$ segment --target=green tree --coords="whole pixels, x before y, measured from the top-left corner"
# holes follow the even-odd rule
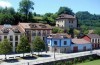
[[[30,52],[30,45],[26,36],[24,35],[22,36],[21,37],[20,42],[17,46],[17,52],[19,53],[23,53],[23,58],[24,56],[25,51],[26,52]]]
[[[24,14],[26,18],[26,23],[28,21],[29,15],[32,9],[33,11],[34,7],[33,9],[34,2],[30,0],[22,0],[19,4],[19,11],[23,14]]]
[[[44,42],[40,37],[36,36],[33,41],[33,49],[36,53],[37,51],[39,56],[39,52],[43,51],[44,49],[45,51],[45,43]]]
[[[100,28],[95,28],[94,33],[98,34],[99,36],[100,34]]]
[[[0,13],[0,24],[12,24],[14,20],[14,17],[10,14],[9,13],[7,14]]]
[[[73,11],[69,8],[67,7],[60,7],[57,13],[59,15],[63,13],[71,15],[74,15]]]
[[[74,35],[78,36],[80,32],[79,30],[75,29],[74,30]]]
[[[58,27],[54,27],[52,30],[52,33],[58,33],[59,29]]]
[[[83,25],[82,24],[81,29],[83,34],[88,34],[89,32],[89,30],[87,26]]]
[[[9,41],[6,39],[4,39],[0,44],[0,54],[5,54],[5,60],[6,58],[6,54],[8,54],[12,52],[12,48]]]

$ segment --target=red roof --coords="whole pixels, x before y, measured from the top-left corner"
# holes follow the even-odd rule
[[[89,44],[90,42],[83,39],[72,39],[72,42],[76,44]]]

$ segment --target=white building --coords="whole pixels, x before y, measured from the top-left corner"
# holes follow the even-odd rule
[[[0,25],[0,41],[4,40],[6,37],[11,43],[13,53],[14,52],[16,52],[16,47],[17,45],[20,41],[20,37],[23,33],[22,29],[18,26],[16,25],[12,26],[8,24],[4,24],[6,25]]]
[[[57,18],[56,19],[56,27],[65,28],[63,29],[70,28],[77,28],[77,23],[78,25],[76,17],[71,15],[66,14],[62,14]]]

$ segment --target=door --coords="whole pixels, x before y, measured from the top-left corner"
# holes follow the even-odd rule
[[[78,52],[78,47],[76,46],[73,47],[73,52]]]
[[[83,51],[86,51],[86,46],[84,46],[83,49]]]

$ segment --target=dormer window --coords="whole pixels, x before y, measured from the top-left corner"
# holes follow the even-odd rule
[[[3,33],[8,33],[9,31],[9,29],[5,28],[3,29],[2,30]]]
[[[30,24],[31,29],[32,28],[35,28],[38,27],[34,24]]]
[[[46,28],[46,26],[44,25],[38,25],[42,28]]]
[[[20,32],[17,28],[15,29],[14,30],[15,33],[19,33]]]

